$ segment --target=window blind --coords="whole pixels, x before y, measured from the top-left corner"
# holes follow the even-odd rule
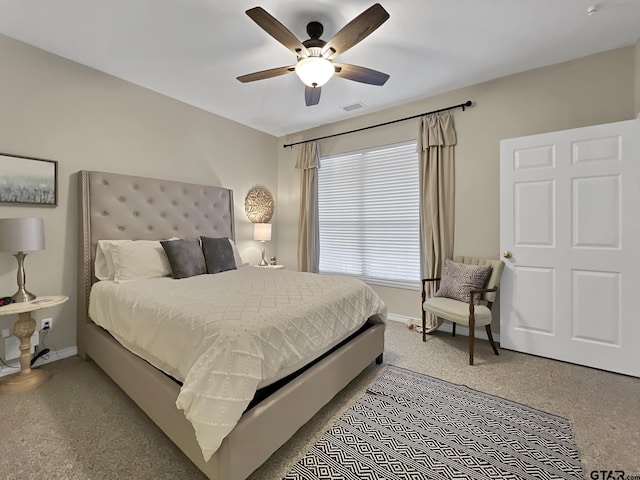
[[[419,288],[420,276],[419,215],[419,168],[415,141],[333,156],[321,157],[318,173],[318,204],[320,247],[320,262],[319,269],[321,273],[343,274],[357,276],[369,283],[412,288]]]

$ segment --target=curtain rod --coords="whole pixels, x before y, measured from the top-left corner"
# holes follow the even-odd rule
[[[466,107],[470,107],[473,102],[469,100],[464,103],[439,109],[411,116],[382,123],[347,131],[307,140],[292,143],[283,145],[284,148],[291,147],[296,145],[303,144],[338,136],[354,133],[374,128],[388,125],[416,118],[423,116],[460,108],[464,111]]]

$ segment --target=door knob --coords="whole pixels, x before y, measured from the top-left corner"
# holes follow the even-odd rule
[[[507,250],[506,249],[503,253],[503,257],[508,259],[512,257],[512,252],[511,252]]]

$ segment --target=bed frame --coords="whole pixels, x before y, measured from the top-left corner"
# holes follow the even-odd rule
[[[384,345],[384,324],[376,324],[333,352],[246,412],[209,461],[205,462],[192,426],[175,404],[180,386],[167,376],[123,347],[88,317],[89,290],[95,281],[94,268],[97,239],[161,239],[173,237],[209,236],[234,238],[234,214],[233,195],[230,189],[100,172],[80,171],[79,176],[79,216],[77,334],[78,354],[85,359],[90,358],[116,382],[125,392],[187,456],[210,479],[229,480],[244,479],[263,463],[303,425],[353,379],[373,361],[381,362]]]

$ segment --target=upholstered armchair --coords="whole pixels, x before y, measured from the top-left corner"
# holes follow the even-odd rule
[[[504,267],[504,262],[498,260],[469,257],[456,257],[453,262],[446,260],[441,278],[422,279],[422,319],[423,341],[426,341],[426,314],[430,313],[447,321],[453,322],[453,337],[458,323],[467,326],[469,330],[469,364],[473,366],[474,352],[475,328],[484,326],[489,340],[495,354],[500,355],[494,342],[491,330],[492,308],[496,298],[498,286]],[[439,288],[435,296],[426,298],[426,288],[427,282],[439,282]]]

